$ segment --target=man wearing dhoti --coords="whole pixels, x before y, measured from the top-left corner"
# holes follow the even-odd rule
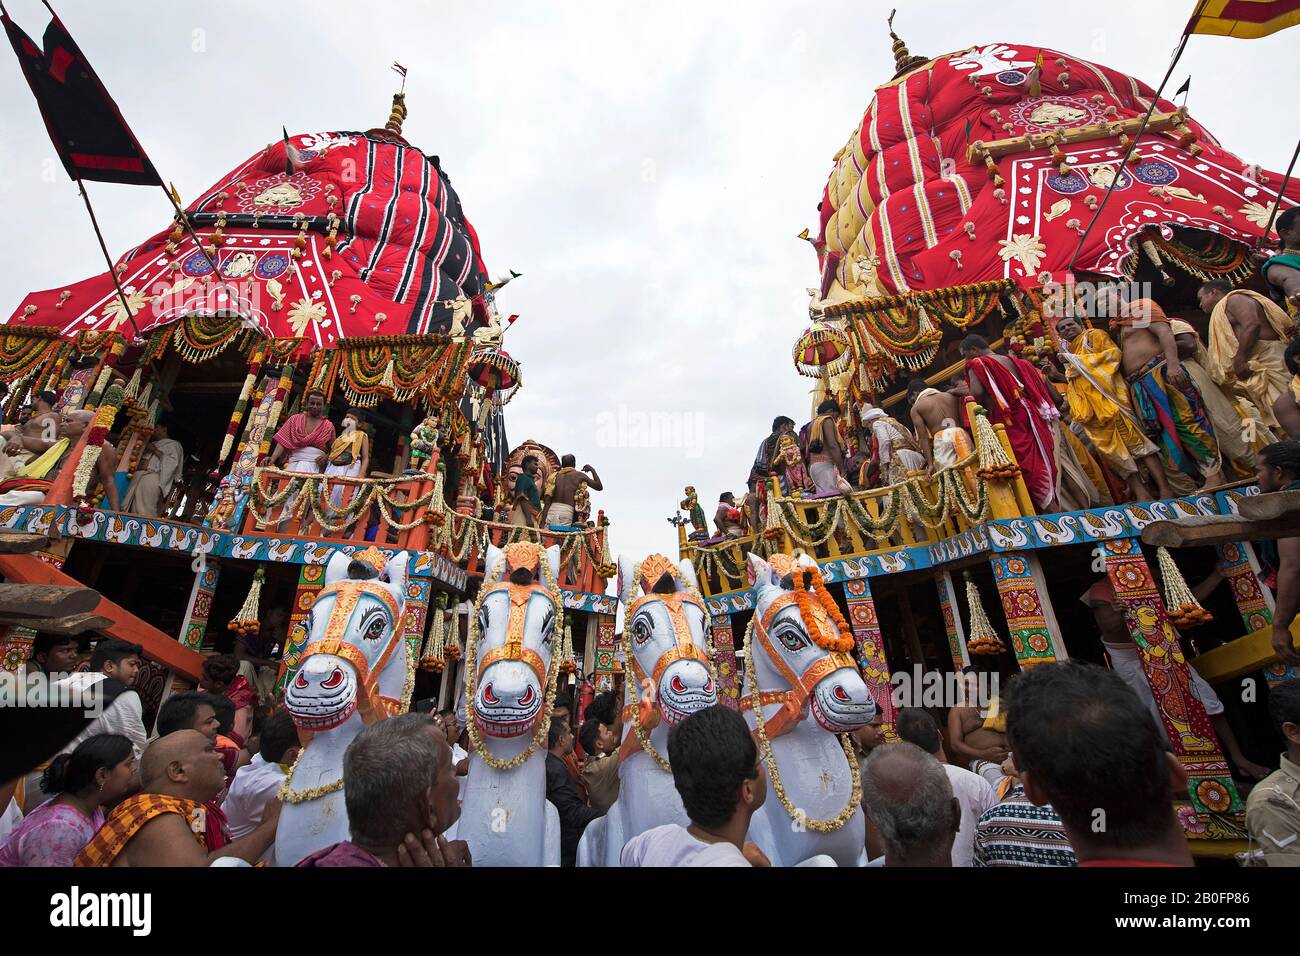
[[[960,345],[960,352],[966,360],[967,379],[974,399],[988,409],[988,419],[995,424],[1003,424],[1032,502],[1043,513],[1057,512],[1057,455],[1052,423],[1061,416],[1040,371],[1026,360],[994,354],[983,337],[970,334]]]
[[[1277,217],[1275,229],[1282,242],[1282,252],[1263,261],[1259,272],[1268,285],[1270,293],[1292,316],[1300,316],[1300,208],[1292,207],[1280,213]]]
[[[370,454],[369,436],[360,426],[362,422],[362,412],[352,408],[341,420],[341,433],[332,442],[327,454],[327,464],[323,472],[328,476],[338,476],[352,478],[367,476]],[[340,484],[331,490],[331,507],[337,511],[342,505],[344,487]]]
[[[1273,412],[1274,403],[1288,390],[1291,378],[1284,361],[1285,346],[1295,329],[1295,321],[1281,308],[1264,296],[1252,291],[1232,288],[1226,280],[1214,280],[1203,285],[1198,292],[1199,306],[1210,315],[1209,340],[1210,375],[1220,385],[1235,385],[1258,409],[1261,421],[1271,428],[1279,424]]]
[[[305,410],[291,416],[274,436],[270,466],[275,467],[287,456],[282,470],[307,473],[320,473],[326,460],[327,450],[335,440],[336,434],[334,426],[326,416],[326,400],[323,392],[314,390],[308,392],[305,398]]]
[[[124,508],[128,513],[156,518],[162,514],[163,505],[182,470],[184,455],[182,443],[170,438],[166,424],[160,421],[154,428],[151,440],[141,457],[140,464],[127,489],[124,501]]]
[[[958,395],[931,387],[923,380],[917,379],[909,384],[908,393],[912,401],[911,417],[922,452],[931,463],[934,472],[950,467],[970,456],[975,449],[970,434],[962,424],[961,400]]]
[[[1156,302],[1143,298],[1121,303],[1117,292],[1110,290],[1098,294],[1107,296],[1106,313],[1115,316],[1114,323],[1119,329],[1122,367],[1129,386],[1135,414],[1148,437],[1160,445],[1167,479],[1173,486],[1178,475],[1200,476],[1204,489],[1225,483],[1218,440],[1206,409],[1203,395],[1182,364],[1168,318]]]
[[[1254,449],[1275,441],[1274,432],[1262,423],[1257,409],[1249,399],[1231,392],[1214,382],[1207,368],[1210,360],[1199,334],[1193,326],[1183,320],[1171,319],[1170,325],[1183,367],[1201,395],[1208,416],[1213,426],[1222,457],[1246,477],[1254,473],[1256,462]]]
[[[522,460],[522,470],[515,479],[509,523],[513,526],[538,528],[542,504],[540,493],[536,481],[536,476],[540,468],[537,456],[529,455]]]
[[[877,472],[881,485],[902,484],[912,474],[925,471],[926,463],[925,458],[917,448],[912,435],[897,421],[885,413],[883,409],[863,402],[861,414],[863,423],[870,433],[869,459],[876,467],[868,469]]]
[[[1120,373],[1121,353],[1119,347],[1103,329],[1082,328],[1076,318],[1066,315],[1057,322],[1057,331],[1067,350],[1060,353],[1066,376],[1066,397],[1072,421],[1081,425],[1095,449],[1117,476],[1124,480],[1137,501],[1151,500],[1152,494],[1142,477],[1141,466],[1147,467],[1161,498],[1171,497],[1171,493],[1160,459],[1159,448],[1146,437],[1133,411],[1130,398]]]
[[[570,453],[561,457],[561,468],[548,479],[543,508],[545,526],[561,529],[571,529],[577,525],[576,505],[581,487],[586,484],[588,490],[603,491],[603,484],[592,466],[586,465],[580,470],[576,468],[576,457]]]

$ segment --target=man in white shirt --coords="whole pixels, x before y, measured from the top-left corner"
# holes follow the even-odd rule
[[[117,734],[127,737],[132,743],[137,759],[143,754],[148,736],[143,721],[142,703],[138,694],[133,688],[143,661],[142,646],[113,638],[104,638],[96,644],[89,663],[89,671],[68,674],[57,681],[55,686],[74,688],[89,702],[92,689],[97,696],[100,712],[58,752],[70,753],[84,740],[99,734]],[[25,779],[24,808],[28,813],[47,798],[38,787],[42,770],[36,770]]]
[[[261,730],[259,751],[247,765],[239,768],[222,805],[233,839],[237,839],[253,831],[261,824],[264,806],[278,792],[286,777],[286,767],[292,765],[299,751],[297,729],[287,711],[281,710],[269,717]]]
[[[884,846],[884,867],[947,867],[952,865],[951,849],[960,824],[961,812],[946,773],[937,759],[912,743],[900,742],[877,747],[867,759],[862,779],[863,809],[879,834]]]
[[[949,764],[943,750],[937,724],[928,712],[921,708],[909,707],[899,709],[896,718],[896,731],[901,740],[914,744],[937,759],[948,777],[954,796],[960,807],[960,824],[951,852],[953,867],[974,867],[974,843],[976,827],[982,814],[999,802],[992,785],[977,773]]]
[[[670,731],[667,749],[675,783],[691,825],[668,824],[639,834],[626,843],[620,856],[620,865],[643,867],[771,865],[754,844],[745,842],[750,820],[766,799],[766,776],[756,745],[743,718],[737,712],[718,704],[688,716]]]

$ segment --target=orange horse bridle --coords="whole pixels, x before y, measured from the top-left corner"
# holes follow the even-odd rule
[[[329,654],[346,660],[356,671],[358,680],[357,709],[366,724],[374,723],[400,712],[403,702],[378,694],[377,682],[401,639],[401,614],[395,598],[387,588],[375,581],[345,580],[323,587],[316,601],[328,595],[335,595],[335,603],[326,626],[325,636],[306,645],[300,657],[300,667],[309,657],[319,654]],[[360,648],[344,637],[359,600],[363,594],[377,598],[390,612],[393,623],[392,632],[379,658],[372,669]]]
[[[505,643],[486,652],[477,663],[476,678],[480,678],[490,664],[500,661],[521,661],[527,664],[534,673],[543,688],[547,683],[547,665],[536,651],[523,645],[524,626],[528,606],[534,594],[541,593],[554,605],[554,596],[546,587],[536,582],[529,585],[519,585],[508,582],[501,582],[489,589],[488,594],[506,589],[509,596],[509,615],[507,623]]]
[[[772,644],[769,632],[776,615],[791,605],[798,606],[803,623],[814,643],[825,648],[842,646],[839,630],[821,601],[808,601],[800,592],[803,581],[795,580],[795,591],[783,594],[774,599],[755,624],[753,632],[774,666],[790,686],[790,690],[757,692],[757,706],[780,704],[785,705],[766,725],[767,737],[773,738],[788,732],[802,719],[804,709],[817,684],[831,673],[845,667],[856,669],[856,664],[851,655],[840,649],[831,649],[827,655],[815,661],[801,673],[796,674]],[[742,711],[753,708],[756,704],[754,694],[740,698],[739,706]]]

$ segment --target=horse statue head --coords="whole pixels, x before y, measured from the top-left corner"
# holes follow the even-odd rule
[[[810,713],[819,726],[833,734],[847,733],[866,725],[874,715],[875,704],[851,654],[854,644],[850,628],[824,586],[817,564],[807,556],[772,555],[768,561],[751,553],[748,557],[749,573],[755,594],[755,609],[752,621],[753,642],[747,643],[749,674],[756,680],[741,708],[753,707],[756,696],[765,704],[782,703],[787,706],[768,722],[767,735],[777,736]]]
[[[406,670],[385,680],[385,670],[397,659],[406,660],[405,643],[399,626],[405,601],[408,555],[402,554],[387,562],[379,549],[371,547],[351,556],[338,551],[327,564],[324,583],[304,623],[308,637],[300,657],[300,666],[285,690],[285,704],[299,729],[313,735],[345,724],[356,711],[366,725],[381,720],[405,708],[401,690],[406,681]],[[388,694],[381,693],[381,679],[387,686]]]
[[[560,551],[558,545],[545,549],[536,543],[521,542],[508,545],[503,551],[489,545],[486,555],[485,574],[478,604],[475,633],[469,635],[474,658],[468,661],[471,732],[498,738],[515,738],[537,727],[538,738],[544,738],[547,729],[539,718],[554,690],[556,675],[552,666],[553,640],[563,607],[555,582],[559,571]]]
[[[644,688],[646,680],[663,720],[671,727],[689,715],[717,703],[717,689],[707,651],[706,612],[699,595],[694,569],[688,560],[678,566],[662,555],[652,554],[634,568],[624,557],[619,560],[619,597],[625,608],[624,639],[631,674],[627,686],[630,695],[637,688]]]

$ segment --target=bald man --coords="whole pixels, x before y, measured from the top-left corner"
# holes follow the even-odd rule
[[[221,857],[234,856],[252,864],[272,846],[281,803],[273,797],[264,808],[262,823],[251,833],[209,854],[204,847],[204,803],[214,799],[225,783],[225,768],[212,740],[195,730],[180,730],[154,741],[146,750],[140,764],[142,791],[119,804],[75,861],[76,866],[125,866],[202,867]]]
[[[865,761],[862,776],[862,798],[864,812],[884,843],[886,867],[952,867],[952,846],[961,824],[961,810],[946,772],[936,758],[913,744],[903,742],[876,747]]]

